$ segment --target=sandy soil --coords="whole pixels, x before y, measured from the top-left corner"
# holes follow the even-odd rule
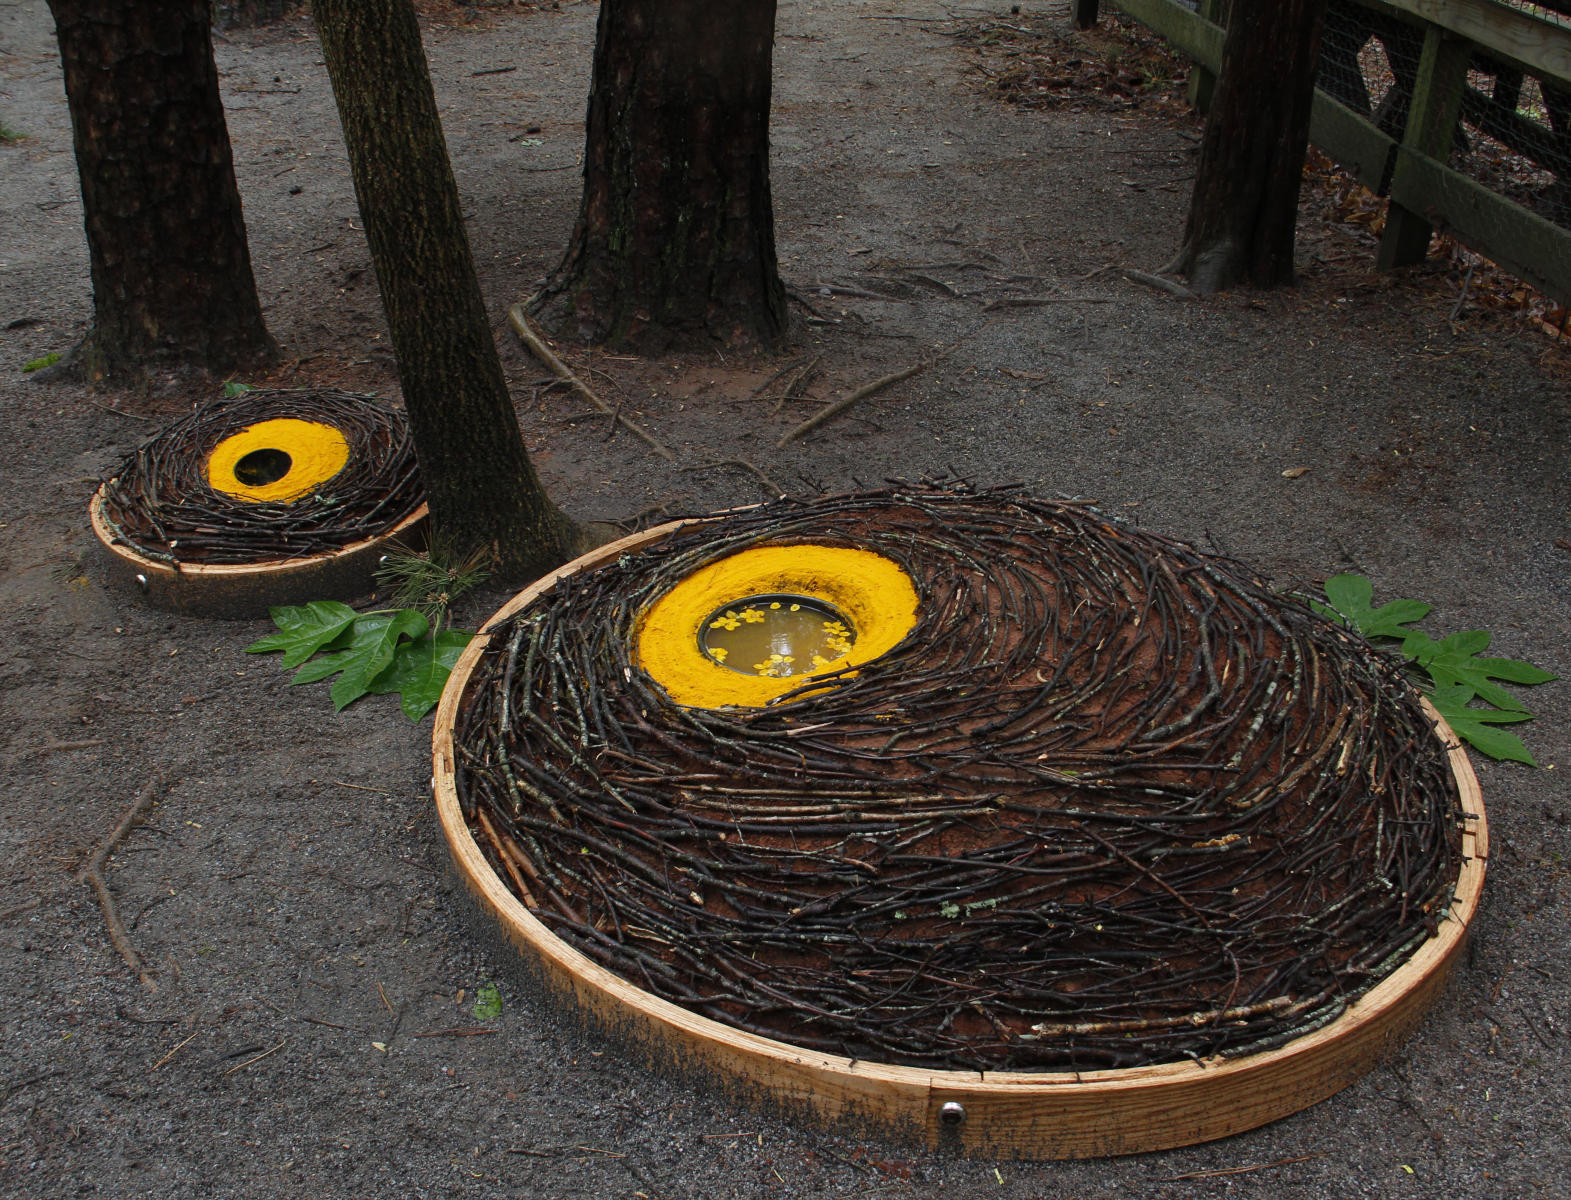
[[[134,395],[37,382],[21,364],[72,344],[90,311],[85,245],[59,67],[43,0],[0,5],[0,120],[26,137],[0,145],[0,394],[9,433],[0,449],[0,657],[6,774],[0,840],[0,1195],[22,1197],[526,1196],[1513,1197],[1566,1194],[1571,885],[1566,863],[1571,689],[1537,688],[1525,736],[1544,769],[1480,764],[1496,849],[1473,948],[1451,993],[1400,1055],[1315,1110],[1217,1144],[1116,1161],[1035,1165],[965,1162],[782,1123],[633,1067],[518,990],[472,930],[448,879],[427,790],[429,730],[372,701],[333,717],[324,688],[291,690],[275,665],[242,654],[266,624],[175,620],[101,586],[84,514],[91,488],[139,439],[195,398],[177,386]],[[761,497],[742,460],[794,490],[946,471],[1096,499],[1111,512],[1240,556],[1289,586],[1357,568],[1385,595],[1433,600],[1432,630],[1488,627],[1499,651],[1571,672],[1567,357],[1522,323],[1461,304],[1443,272],[1376,277],[1364,234],[1305,221],[1300,288],[1189,302],[1123,280],[1116,267],[1155,268],[1176,247],[1199,128],[1173,105],[1085,100],[1035,110],[997,102],[955,35],[966,25],[1063,22],[1063,4],[784,3],[780,12],[774,133],[777,220],[783,271],[798,293],[795,353],[823,355],[819,401],[950,346],[948,357],[779,452],[774,441],[812,408],[749,398],[781,362],[643,361],[569,351],[591,378],[679,453],[673,468],[554,393],[507,333],[502,313],[555,263],[572,221],[594,7],[565,0],[559,8],[432,12],[426,36],[478,260],[531,449],[552,491],[583,518],[713,508]],[[329,92],[306,20],[224,39],[218,51],[259,285],[286,363],[267,380],[398,393]],[[108,868],[133,940],[156,970],[156,991],[129,976],[77,871],[146,784],[160,799]],[[501,980],[503,1015],[481,1023],[471,1009],[483,982]],[[495,592],[472,603],[471,622],[500,602]]]

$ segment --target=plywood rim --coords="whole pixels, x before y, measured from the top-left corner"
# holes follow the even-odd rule
[[[93,532],[110,558],[111,572],[119,581],[136,587],[151,605],[197,615],[227,617],[263,616],[269,606],[351,594],[357,586],[369,585],[377,558],[396,543],[417,540],[429,515],[425,502],[382,534],[331,551],[293,558],[234,564],[182,564],[178,568],[148,557],[117,538],[103,511],[106,501],[102,484],[88,506]]]
[[[1296,1112],[1340,1091],[1378,1063],[1419,1021],[1440,992],[1478,910],[1488,855],[1488,832],[1479,784],[1461,742],[1426,701],[1456,780],[1464,812],[1463,861],[1452,906],[1437,934],[1331,1024],[1275,1049],[1246,1057],[1074,1073],[969,1072],[885,1065],[827,1055],[733,1029],[645,992],[605,969],[552,934],[498,878],[469,831],[455,788],[453,731],[468,681],[494,627],[566,577],[667,537],[695,521],[678,521],[626,537],[588,553],[532,584],[496,612],[456,664],[437,710],[433,744],[433,789],[438,816],[456,871],[479,906],[557,996],[660,1061],[705,1075],[736,1096],[773,1102],[830,1121],[848,1120],[933,1146],[1001,1158],[1055,1159],[1147,1152],[1229,1136]],[[952,1123],[954,1104],[964,1109],[962,1119]]]

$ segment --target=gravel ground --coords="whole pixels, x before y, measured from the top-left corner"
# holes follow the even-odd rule
[[[275,665],[242,654],[267,624],[173,619],[103,587],[84,514],[91,488],[140,439],[198,395],[175,381],[134,395],[37,382],[21,364],[73,343],[91,310],[86,251],[58,61],[43,0],[0,5],[0,120],[25,137],[0,145],[0,388],[9,434],[0,448],[0,655],[6,775],[0,831],[0,1194],[8,1197],[763,1196],[1521,1197],[1566,1195],[1571,886],[1566,865],[1571,694],[1561,683],[1534,690],[1525,738],[1543,769],[1478,763],[1494,838],[1489,884],[1470,950],[1447,996],[1402,1051],[1335,1098],[1273,1125],[1209,1145],[1116,1160],[1040,1165],[967,1161],[784,1122],[632,1064],[517,987],[450,882],[427,790],[429,729],[372,700],[334,717],[323,688],[290,689]],[[1432,631],[1490,628],[1498,652],[1571,671],[1567,355],[1522,323],[1463,303],[1439,267],[1377,277],[1364,233],[1305,221],[1298,288],[1190,302],[1124,280],[1118,267],[1155,268],[1177,246],[1199,127],[1172,104],[1081,101],[1030,111],[991,98],[955,33],[984,24],[1064,22],[1056,6],[783,3],[776,56],[775,189],[782,270],[798,295],[794,354],[823,354],[818,401],[948,348],[942,360],[779,451],[775,440],[812,408],[750,399],[781,363],[692,358],[651,363],[567,349],[576,365],[678,453],[673,467],[553,393],[507,334],[502,313],[556,262],[573,218],[594,6],[486,10],[427,6],[427,42],[481,272],[531,451],[555,496],[585,519],[710,509],[759,499],[760,484],[738,459],[797,491],[945,472],[1097,500],[1109,512],[1241,557],[1288,587],[1358,569],[1385,595],[1433,601]],[[398,393],[327,83],[306,19],[223,39],[218,51],[262,301],[286,359],[266,382]],[[123,966],[78,869],[147,785],[159,801],[112,860],[107,878],[157,987],[145,990]],[[473,997],[487,980],[501,983],[502,1015],[481,1023]],[[493,590],[463,614],[477,622],[503,598]]]

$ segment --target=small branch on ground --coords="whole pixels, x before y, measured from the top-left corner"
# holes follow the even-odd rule
[[[772,498],[782,498],[787,494],[786,490],[753,463],[740,459],[731,459],[712,462],[688,467],[678,468],[679,472],[695,472],[730,468],[739,469],[753,476],[766,490]]]
[[[807,399],[805,394],[808,387],[819,375],[819,366],[823,358],[823,353],[813,357],[791,380],[782,393],[778,395],[771,416],[776,416],[781,412],[788,401],[798,401]]]
[[[1103,304],[1112,303],[1112,299],[1096,297],[1002,297],[989,302],[981,309],[984,313],[1007,308],[1024,308],[1048,306],[1055,304]]]
[[[620,424],[667,461],[676,461],[673,453],[652,435],[608,405],[579,378],[551,349],[528,322],[522,302],[511,306],[508,315],[511,326],[527,348],[564,383],[571,387],[600,412],[613,418],[613,425]]]
[[[35,897],[29,900],[0,911],[0,921],[28,912],[40,906],[41,898]]]
[[[802,422],[779,439],[775,447],[780,450],[797,438],[804,435],[838,414],[853,404],[894,384],[917,374],[932,364],[937,359],[927,359],[862,386],[844,397],[827,405],[817,413]]]
[[[795,376],[785,389],[788,395],[795,387],[817,367],[824,355],[820,353],[814,356],[804,364],[803,358],[799,357],[793,360],[770,377],[755,389],[751,398],[756,399],[764,397],[775,384],[796,372]]]
[[[288,1039],[286,1038],[276,1045],[253,1057],[223,1072],[223,1076],[227,1077],[245,1069],[277,1052],[287,1044]]]
[[[808,286],[812,291],[819,295],[828,295],[887,301],[892,300],[890,296],[843,284],[827,282],[816,282]]]
[[[97,738],[79,741],[51,743],[32,748],[27,754],[46,756],[53,753],[78,750],[104,745],[104,739]]]
[[[1465,305],[1476,265],[1476,260],[1469,262],[1466,274],[1456,301],[1448,317],[1448,324],[1455,325]]]
[[[1260,1164],[1196,1171],[1158,1179],[1153,1182],[1174,1182],[1205,1178],[1229,1176],[1268,1170],[1325,1157],[1327,1152],[1291,1157]]]
[[[146,785],[142,792],[111,833],[99,846],[78,875],[78,880],[90,885],[97,895],[112,942],[128,966],[147,990],[157,990],[154,976],[138,955],[120,918],[103,872],[110,857],[152,805],[162,778],[156,775]]]

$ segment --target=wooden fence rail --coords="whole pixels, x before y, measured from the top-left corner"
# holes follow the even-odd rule
[[[1312,110],[1310,140],[1371,189],[1391,199],[1377,264],[1384,270],[1423,260],[1434,228],[1440,228],[1561,303],[1571,305],[1571,228],[1564,228],[1446,164],[1463,118],[1515,151],[1547,150],[1541,161],[1571,195],[1571,24],[1554,14],[1571,12],[1568,0],[1545,0],[1543,16],[1493,0],[1356,0],[1339,0],[1341,11],[1378,29],[1410,29],[1413,56],[1391,55],[1395,104],[1383,103],[1379,113],[1358,111],[1349,104],[1364,87],[1339,87],[1323,72]],[[1198,64],[1190,99],[1204,108],[1221,59],[1224,30],[1213,21],[1221,0],[1196,0],[1198,13],[1178,0],[1111,0],[1117,7],[1155,32]],[[1550,120],[1546,127],[1516,112],[1524,75],[1536,78]],[[1083,27],[1095,22],[1099,0],[1074,0],[1074,20]],[[1469,72],[1482,69],[1496,79],[1492,95],[1469,84]]]

